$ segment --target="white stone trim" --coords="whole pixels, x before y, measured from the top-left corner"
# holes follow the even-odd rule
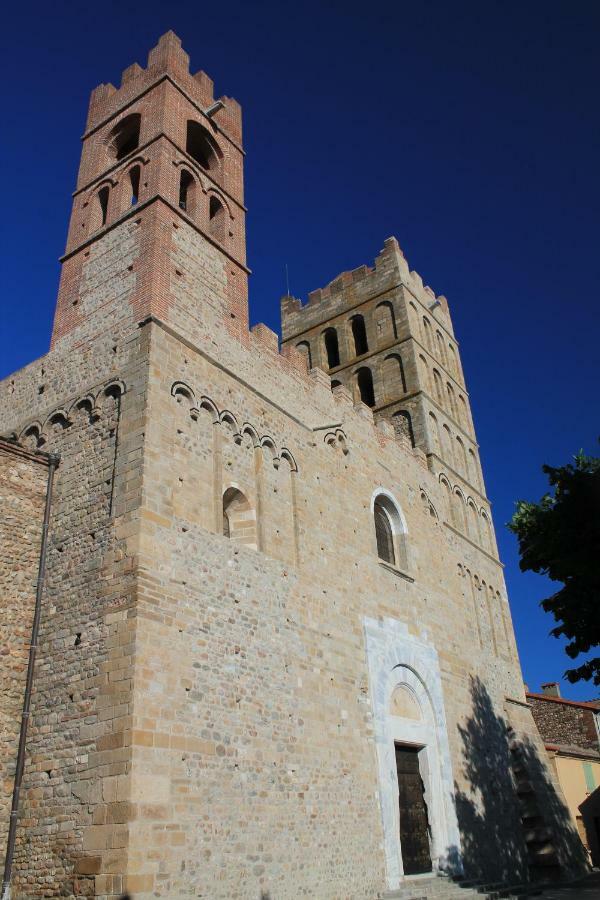
[[[434,871],[462,871],[460,837],[454,802],[454,782],[448,740],[439,663],[436,649],[423,634],[418,638],[409,633],[407,625],[395,619],[378,620],[365,618],[364,623],[374,729],[377,752],[379,791],[383,830],[387,886],[391,890],[397,889],[404,878],[399,832],[398,787],[394,743],[412,744],[423,748],[419,756],[430,823],[431,852]],[[392,691],[401,683],[413,693],[421,709],[421,721],[393,716],[389,713]]]
[[[370,508],[372,516],[374,513],[374,507],[376,499],[382,495],[387,498],[394,507],[401,525],[401,529],[398,528],[398,524],[391,515],[387,514],[391,521],[393,534],[403,534],[408,535],[408,529],[405,517],[401,505],[392,493],[380,485],[374,491],[371,498]]]

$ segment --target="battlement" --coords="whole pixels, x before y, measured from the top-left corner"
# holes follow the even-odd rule
[[[327,321],[368,300],[402,285],[406,287],[434,317],[438,318],[451,330],[447,299],[442,295],[437,296],[431,288],[424,284],[420,275],[411,270],[396,237],[391,237],[385,240],[383,248],[375,260],[373,266],[362,265],[352,270],[343,272],[324,287],[310,292],[306,304],[296,297],[286,295],[281,300],[282,334],[285,341],[307,330]]]
[[[98,85],[91,93],[86,126],[86,135],[130,103],[153,84],[165,76],[169,76],[195,104],[205,111],[218,101],[224,104],[211,115],[211,120],[236,143],[241,143],[242,135],[241,108],[236,100],[224,95],[215,99],[212,79],[202,70],[191,75],[189,66],[190,58],[182,47],[181,40],[174,32],[169,31],[161,36],[156,46],[149,51],[146,69],[142,68],[137,62],[130,65],[123,71],[119,89],[110,83]]]

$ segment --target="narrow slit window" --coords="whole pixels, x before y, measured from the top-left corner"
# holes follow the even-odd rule
[[[101,226],[105,226],[107,219],[108,208],[109,194],[109,189],[106,185],[98,191],[98,199],[100,207],[101,215]]]
[[[136,166],[131,169],[129,174],[131,190],[131,207],[137,204],[139,200],[140,174],[140,166]]]

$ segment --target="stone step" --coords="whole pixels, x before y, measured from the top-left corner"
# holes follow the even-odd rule
[[[434,877],[403,884],[398,890],[380,894],[380,900],[525,900],[530,897],[542,895],[543,890],[542,886],[527,884],[508,884],[504,882],[486,882],[452,880],[444,877]]]

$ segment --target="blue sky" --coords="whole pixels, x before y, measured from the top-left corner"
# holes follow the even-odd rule
[[[559,642],[547,635],[553,623],[537,604],[552,589],[541,577],[519,573],[515,539],[504,528],[517,498],[537,499],[546,489],[541,463],[563,464],[580,448],[597,453],[598,401],[600,126],[598,110],[600,6],[597,2],[494,2],[328,2],[130,3],[58,3],[11,4],[4,13],[0,47],[6,74],[1,85],[5,136],[0,148],[4,179],[2,228],[4,313],[0,333],[0,378],[46,351],[77,166],[89,92],[99,81],[118,83],[121,70],[135,60],[144,66],[148,50],[169,27],[179,34],[196,70],[203,67],[214,80],[216,92],[235,96],[244,106],[248,219],[248,258],[251,269],[251,317],[277,329],[287,263],[292,293],[303,297],[344,270],[372,261],[389,235],[396,234],[409,262],[435,290],[448,296],[470,394],[526,679],[533,690],[546,680],[558,680],[569,663]],[[563,693],[575,699],[595,696],[595,688],[563,685]]]

